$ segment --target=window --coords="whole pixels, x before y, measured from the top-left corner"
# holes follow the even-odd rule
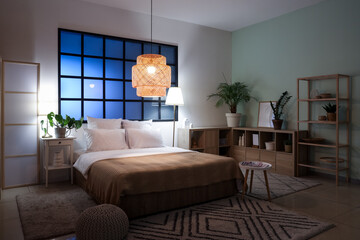
[[[172,73],[171,86],[178,86],[177,74],[178,70],[177,55],[178,50],[176,46],[161,44],[129,39],[82,32],[63,29],[59,29],[59,103],[59,113],[63,115],[68,115],[77,119],[84,115],[85,122],[87,116],[99,118],[122,118],[134,120],[143,120],[152,119],[155,121],[173,121],[173,106],[165,106],[165,97],[147,98],[141,98],[136,95],[136,89],[132,88],[132,66],[136,64],[136,57],[142,54],[153,53],[164,55],[167,59],[167,64],[171,67]]]

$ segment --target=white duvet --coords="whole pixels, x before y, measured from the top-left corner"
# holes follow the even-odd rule
[[[140,156],[151,155],[171,153],[184,152],[191,152],[190,150],[174,147],[162,147],[160,148],[148,148],[132,149],[116,150],[104,151],[92,152],[82,153],[75,162],[74,166],[78,171],[82,173],[86,179],[88,171],[92,164],[98,161],[115,158],[135,157]]]

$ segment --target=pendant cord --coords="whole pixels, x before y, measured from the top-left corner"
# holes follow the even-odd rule
[[[152,46],[153,48],[152,44],[153,46],[152,41],[152,28],[153,14],[153,1],[151,0],[151,54],[153,53]]]

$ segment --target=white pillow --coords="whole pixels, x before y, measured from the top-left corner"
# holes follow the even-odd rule
[[[127,131],[126,132],[129,145],[130,148],[149,148],[162,147],[164,146],[161,133],[159,129],[150,129],[152,128],[146,129],[141,129],[129,128],[125,130]]]
[[[143,121],[129,120],[124,120],[126,119],[122,120],[122,124],[123,128],[128,129],[126,128],[131,128],[142,129],[151,128],[152,126],[152,120]]]
[[[122,120],[121,118],[117,119],[109,119],[95,118],[87,116],[88,128],[89,129],[120,129]]]
[[[128,146],[125,140],[125,130],[123,129],[84,129],[84,135],[86,140],[86,144],[87,152],[103,151],[110,150],[115,150],[128,149]]]

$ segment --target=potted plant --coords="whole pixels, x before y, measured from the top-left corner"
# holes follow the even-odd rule
[[[273,121],[274,129],[278,129],[277,130],[281,129],[283,121],[284,120],[280,119],[283,114],[283,111],[285,106],[291,98],[291,97],[287,91],[283,92],[278,101],[274,104],[270,100],[271,107],[273,111],[274,117]]]
[[[50,135],[48,131],[49,127],[49,125],[48,127],[49,122],[47,119],[46,126],[45,128],[44,124],[44,120],[41,120],[40,122],[41,126],[41,130],[44,132],[44,136],[43,134],[42,138],[50,138],[53,136],[51,135]]]
[[[327,119],[330,121],[336,121],[336,104],[333,104],[329,103],[327,104],[321,107],[323,107],[323,108],[327,113]]]
[[[292,152],[292,140],[290,139],[288,139],[284,141],[284,148],[285,152],[290,153]]]
[[[55,126],[55,137],[58,138],[65,138],[70,129],[74,129],[72,128],[78,129],[82,126],[83,118],[82,116],[80,120],[75,120],[75,118],[71,118],[70,116],[66,115],[65,119],[59,114],[55,114],[51,111],[47,116],[50,126],[53,127]]]
[[[227,121],[227,125],[230,127],[235,127],[239,126],[241,115],[240,113],[237,113],[237,105],[242,102],[248,102],[251,98],[250,94],[250,90],[246,84],[241,82],[229,83],[227,82],[225,77],[225,83],[220,83],[217,89],[217,92],[212,94],[208,96],[208,99],[215,97],[219,98],[216,104],[216,108],[224,104],[229,106],[230,113],[226,113]]]

